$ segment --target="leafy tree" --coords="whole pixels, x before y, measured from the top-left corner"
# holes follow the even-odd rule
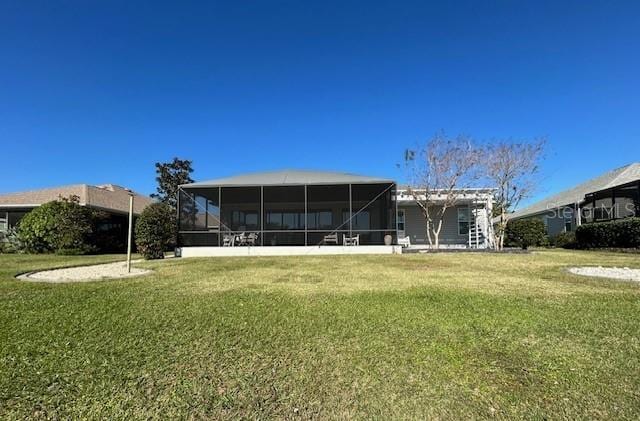
[[[155,203],[146,207],[136,221],[135,230],[135,241],[138,250],[146,260],[155,259],[163,259],[165,251],[169,249],[175,244],[176,238],[176,233],[175,212],[167,203]]]
[[[96,250],[91,244],[90,238],[93,231],[91,210],[80,205],[77,195],[46,203],[32,210],[23,217],[18,227],[17,234],[20,243],[26,252],[35,253],[55,252],[61,254],[85,254]]]
[[[193,171],[191,160],[182,160],[176,157],[170,162],[155,164],[157,176],[156,179],[158,183],[157,192],[150,196],[168,205],[175,211],[177,204],[178,190],[180,185],[194,182],[190,175]]]

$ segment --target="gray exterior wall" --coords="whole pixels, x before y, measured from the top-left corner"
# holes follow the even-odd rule
[[[397,208],[405,210],[405,235],[410,237],[411,244],[429,244],[426,234],[426,227],[425,220],[419,207],[414,204],[399,204]],[[456,207],[450,208],[445,212],[443,223],[439,238],[440,245],[468,245],[468,234],[458,235],[457,207],[467,208],[467,205],[461,205]]]
[[[550,236],[555,236],[565,231],[565,223],[564,218],[560,215],[548,215],[545,217],[546,221],[545,223],[547,230],[547,234]]]
[[[571,215],[571,231],[575,231],[577,224],[575,218],[575,212],[568,209],[557,209],[521,218],[516,218],[525,220],[532,219],[541,219],[545,225],[547,235],[553,237],[565,232],[565,221],[563,212],[567,212],[567,216]]]

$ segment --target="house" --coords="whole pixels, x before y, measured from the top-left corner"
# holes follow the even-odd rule
[[[45,203],[56,200],[62,197],[67,198],[75,195],[78,199],[80,204],[104,212],[97,229],[104,232],[105,236],[110,236],[122,242],[113,251],[119,251],[123,248],[128,224],[129,200],[129,191],[122,187],[111,184],[100,185],[96,186],[84,184],[71,185],[0,195],[0,232],[6,232],[10,227],[15,227],[26,213]],[[134,215],[140,214],[145,207],[154,200],[134,192]]]
[[[178,199],[179,251],[184,255],[221,255],[226,252],[215,248],[237,244],[243,235],[252,234],[251,245],[262,247],[308,247],[307,253],[319,252],[320,247],[340,247],[343,252],[356,252],[355,248],[344,249],[345,244],[355,244],[362,246],[357,250],[384,250],[378,247],[398,244],[398,234],[402,238],[409,237],[412,244],[427,244],[424,219],[420,222],[419,209],[413,199],[391,179],[332,172],[291,170],[247,174],[188,184],[181,186]],[[463,193],[459,204],[446,212],[441,243],[448,245],[486,247],[487,241],[481,236],[489,225],[486,215],[490,215],[491,196],[490,190],[477,190]],[[247,252],[226,250],[227,255]],[[296,250],[288,249],[287,254]]]
[[[556,194],[512,214],[511,219],[538,218],[542,219],[546,226],[548,235],[554,236],[564,232],[570,232],[583,223],[588,223],[613,220],[640,216],[640,163],[634,163],[615,169],[560,193]]]
[[[491,223],[494,193],[494,189],[486,188],[459,189],[452,193],[456,196],[454,205],[445,210],[443,217],[443,223],[439,238],[440,246],[444,248],[487,248],[491,246],[493,239],[493,227]],[[414,190],[410,192],[408,188],[399,188],[397,197],[398,207],[398,238],[409,238],[411,245],[425,246],[429,244],[427,235],[425,218],[416,200],[425,201],[424,191]],[[442,192],[433,192],[430,197],[430,202],[436,206],[447,199]]]

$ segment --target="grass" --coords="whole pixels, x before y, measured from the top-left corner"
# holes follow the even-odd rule
[[[545,251],[528,254],[506,255],[469,253],[387,256],[184,259],[140,264],[155,270],[152,275],[124,280],[58,285],[19,282],[13,279],[15,273],[40,268],[112,260],[117,257],[0,256],[0,419],[49,418],[359,418],[640,418],[640,285],[580,277],[565,272],[569,265],[610,265],[640,267],[638,255],[567,251]]]

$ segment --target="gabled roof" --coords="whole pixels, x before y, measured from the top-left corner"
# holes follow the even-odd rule
[[[393,183],[394,181],[389,179],[357,175],[348,173],[318,171],[302,170],[281,170],[274,171],[250,173],[188,184],[183,185],[182,187],[206,187],[229,186],[268,186],[301,185],[335,184],[364,183]]]
[[[0,195],[0,208],[19,207],[29,208],[38,206],[51,201],[57,200],[61,197],[77,196],[81,205],[117,212],[128,213],[129,199],[129,192],[123,187],[111,184],[100,185],[96,186],[84,184],[62,186]],[[154,202],[150,198],[134,192],[134,213],[139,215],[145,207]]]
[[[617,186],[640,180],[640,163],[634,163],[612,170],[595,178],[585,182],[577,186],[546,198],[512,214],[511,218],[518,218],[540,213],[560,207],[567,206],[582,202],[587,194],[605,190]]]

